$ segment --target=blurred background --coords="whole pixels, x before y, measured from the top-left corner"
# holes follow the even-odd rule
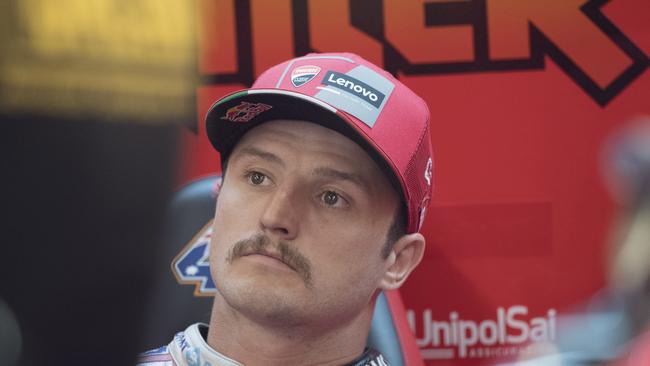
[[[195,6],[192,2],[160,1],[20,1],[3,1],[0,5],[0,157],[3,169],[0,191],[3,214],[1,223],[0,316],[0,365],[133,365],[136,353],[142,351],[141,329],[156,269],[165,265],[156,253],[164,210],[177,179],[179,129],[196,121],[195,90],[197,84]]]
[[[9,0],[0,4],[0,149],[4,170],[0,193],[3,210],[0,276],[0,357],[10,365],[62,364],[131,365],[136,352],[168,342],[172,334],[147,334],[145,330],[158,281],[177,282],[169,266],[175,255],[159,251],[166,204],[177,187],[219,170],[219,159],[206,139],[202,117],[213,101],[225,94],[249,86],[257,75],[271,65],[308,52],[353,51],[393,73],[427,101],[430,109],[436,183],[432,205],[423,229],[429,244],[423,261],[401,292],[420,352],[427,365],[566,364],[642,364],[643,350],[650,348],[647,334],[650,244],[648,240],[648,119],[650,115],[650,29],[648,0],[306,0],[82,1]],[[463,335],[447,338],[439,329],[463,325]]]

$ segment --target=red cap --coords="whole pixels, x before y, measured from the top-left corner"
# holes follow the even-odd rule
[[[407,210],[407,233],[419,232],[431,195],[433,182],[432,171],[432,158],[429,133],[429,113],[426,103],[417,95],[389,73],[355,54],[347,53],[314,53],[278,64],[265,71],[255,82],[251,88],[226,95],[211,106],[206,115],[206,128],[209,139],[225,161],[236,143],[245,132],[262,122],[279,119],[295,119],[313,122],[340,132],[360,145],[378,164],[401,195]]]

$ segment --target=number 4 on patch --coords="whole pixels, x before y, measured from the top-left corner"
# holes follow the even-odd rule
[[[180,284],[184,284],[195,285],[194,296],[212,296],[216,293],[216,289],[210,273],[209,260],[209,249],[210,239],[212,235],[212,220],[210,220],[191,240],[172,261],[172,271]]]

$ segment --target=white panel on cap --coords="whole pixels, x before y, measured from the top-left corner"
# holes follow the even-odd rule
[[[340,73],[334,70],[323,70],[324,76],[321,83],[326,86],[319,87],[321,90],[314,96],[354,116],[372,128],[388,100],[394,88],[394,84],[384,77],[366,66],[360,65],[351,70],[345,74]]]

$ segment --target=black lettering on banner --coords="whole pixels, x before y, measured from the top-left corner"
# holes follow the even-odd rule
[[[452,25],[471,25],[473,29],[474,60],[467,62],[455,62],[411,64],[398,51],[399,45],[392,45],[384,38],[384,16],[382,0],[350,0],[350,24],[383,44],[384,67],[395,75],[399,72],[411,75],[433,74],[489,72],[545,69],[544,58],[548,56],[586,93],[597,103],[602,106],[606,105],[644,72],[650,64],[650,59],[599,10],[608,0],[590,0],[581,9],[585,16],[631,60],[631,65],[606,87],[602,88],[564,52],[540,29],[533,24],[529,25],[529,41],[531,52],[528,59],[494,60],[489,59],[489,46],[487,30],[487,21],[486,0],[479,0],[439,2],[423,2],[424,12],[424,24],[429,27]],[[237,41],[238,73],[203,75],[203,80],[207,84],[241,83],[245,85],[251,85],[255,77],[253,71],[251,31],[250,0],[233,0],[235,4],[235,12]],[[295,55],[321,51],[312,49],[309,43],[308,0],[293,0],[292,5],[293,17],[294,49]]]

